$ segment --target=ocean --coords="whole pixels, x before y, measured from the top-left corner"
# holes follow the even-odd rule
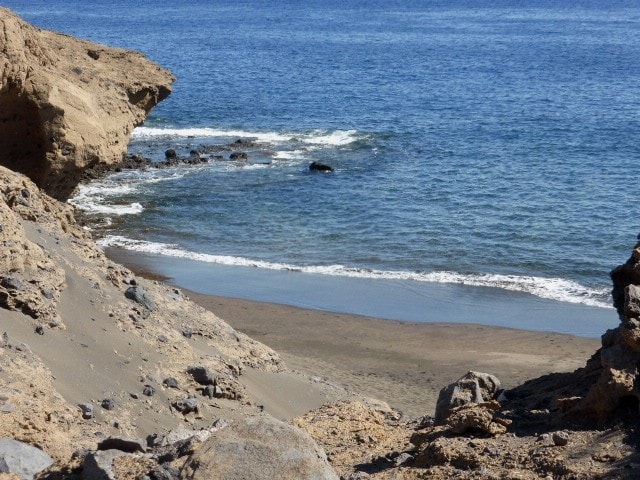
[[[171,94],[134,133],[128,150],[160,162],[170,147],[186,157],[192,149],[210,151],[208,163],[116,173],[82,186],[70,202],[83,211],[102,246],[126,250],[153,265],[180,284],[198,291],[414,321],[460,321],[596,335],[618,322],[611,307],[609,270],[627,259],[640,229],[637,196],[640,168],[640,10],[634,2],[357,1],[219,2],[196,0],[181,4],[164,0],[117,1],[11,0],[3,2],[33,24],[109,45],[138,50],[174,72],[178,79]],[[503,322],[495,312],[473,316],[474,306],[499,304],[505,297],[533,303],[524,310],[582,307],[565,319],[530,318],[512,310]],[[428,307],[442,297],[451,303],[471,295],[469,315],[457,316],[454,307],[433,318]],[[246,139],[247,161],[230,161],[227,145]],[[312,173],[308,167],[314,160],[333,166],[332,173]],[[593,317],[594,326],[586,330],[580,318]]]

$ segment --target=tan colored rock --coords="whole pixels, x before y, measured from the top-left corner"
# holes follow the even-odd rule
[[[507,430],[507,426],[512,422],[495,417],[495,412],[500,406],[498,402],[488,402],[481,404],[469,404],[455,408],[447,419],[446,424],[454,434],[460,434],[477,431],[493,435],[504,434]]]
[[[409,440],[413,430],[403,424],[398,413],[382,402],[374,402],[368,401],[347,401],[328,404],[295,419],[294,424],[309,433],[326,451],[332,465],[344,479],[357,473],[356,466],[370,466],[380,459],[393,452],[397,455],[413,448]]]
[[[103,46],[32,26],[7,9],[0,7],[0,127],[0,163],[13,170],[24,173],[50,194],[60,199],[67,198],[78,182],[84,169],[99,163],[111,164],[120,161],[126,151],[130,134],[134,127],[140,125],[152,108],[169,95],[174,77],[167,71],[138,53]]]

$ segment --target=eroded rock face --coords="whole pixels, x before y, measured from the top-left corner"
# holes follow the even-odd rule
[[[610,273],[613,283],[612,297],[620,319],[620,326],[606,332],[602,337],[602,348],[588,361],[587,370],[599,374],[583,400],[576,407],[572,413],[583,416],[592,416],[602,423],[627,410],[637,415],[640,411],[640,392],[637,387],[640,365],[640,242],[634,248],[631,256],[624,264],[617,267]]]
[[[100,163],[111,164],[122,160],[133,128],[141,124],[151,109],[170,94],[174,77],[167,71],[138,53],[104,46],[31,26],[8,9],[0,8],[0,126],[0,164],[27,175],[49,194],[59,199],[67,198],[77,183],[84,169]]]

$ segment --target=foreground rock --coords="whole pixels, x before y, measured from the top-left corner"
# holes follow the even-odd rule
[[[442,389],[439,395],[436,407],[435,416],[435,422],[442,425],[455,408],[472,403],[478,404],[497,399],[500,389],[500,381],[495,376],[485,373],[470,371],[455,382]]]
[[[55,197],[63,199],[69,195],[80,179],[83,170],[99,163],[113,163],[121,161],[126,151],[131,130],[142,123],[151,109],[170,94],[173,75],[138,53],[112,48],[37,28],[25,22],[9,10],[0,7],[0,126],[0,164],[29,176],[39,186]]]
[[[251,479],[310,480],[339,480],[337,476],[328,463],[324,451],[318,447],[311,437],[299,429],[269,417],[256,417],[236,422],[211,436],[194,454],[186,463],[181,478],[197,480],[207,480],[213,478],[232,480]]]
[[[25,480],[31,480],[38,474],[53,464],[53,459],[41,450],[27,444],[10,439],[4,438],[0,438],[0,473],[6,473],[15,474]]]

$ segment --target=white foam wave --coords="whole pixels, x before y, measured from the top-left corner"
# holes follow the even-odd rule
[[[226,138],[254,138],[260,142],[271,143],[298,142],[312,145],[333,146],[344,146],[369,137],[361,135],[355,130],[338,130],[334,131],[318,130],[302,133],[256,132],[241,130],[228,130],[212,128],[169,128],[137,127],[132,134],[132,138],[139,139],[154,137],[176,137],[185,138],[192,137],[201,138],[205,137]]]
[[[280,151],[276,152],[273,158],[280,160],[298,160],[304,158],[306,152],[302,150],[294,150],[292,151]]]
[[[102,179],[86,184],[81,184],[68,202],[77,208],[88,213],[118,216],[140,214],[145,208],[138,202],[123,204],[111,200],[115,197],[132,194],[138,191],[140,187],[146,184],[151,184],[182,177],[186,173],[172,172],[167,169],[162,171],[147,170],[143,171],[132,170],[108,176]]]
[[[136,189],[130,184],[119,184],[106,181],[80,185],[76,193],[68,202],[81,210],[91,213],[116,216],[138,214],[142,212],[144,208],[141,204],[137,202],[126,204],[109,203],[106,199],[110,196],[124,195],[132,192]]]
[[[299,266],[288,264],[253,260],[241,257],[216,255],[192,252],[173,245],[132,239],[121,236],[107,236],[97,242],[103,247],[117,247],[140,252],[194,260],[203,262],[234,266],[248,266],[269,269],[348,277],[456,284],[474,286],[498,288],[510,291],[528,293],[542,298],[603,308],[611,308],[610,304],[604,300],[608,294],[607,290],[591,289],[571,280],[530,276],[525,276],[490,274],[465,274],[445,271],[421,273],[417,272],[375,270],[346,267],[341,265],[319,266]]]

